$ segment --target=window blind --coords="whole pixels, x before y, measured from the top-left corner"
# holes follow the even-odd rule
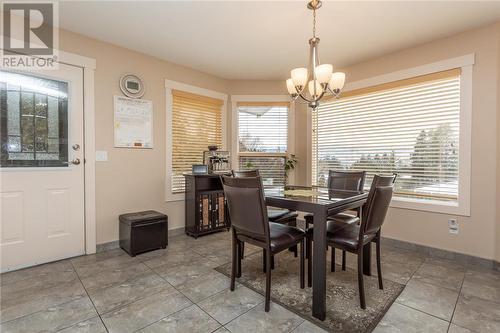
[[[182,193],[185,189],[185,183],[183,174],[191,171],[193,164],[203,164],[203,153],[209,145],[216,145],[222,148],[222,107],[224,102],[221,100],[176,90],[172,90],[173,105],[172,108],[172,165],[171,188],[172,193]]]
[[[402,196],[443,200],[458,200],[459,120],[460,118],[460,73],[457,69],[381,86],[358,92],[322,105],[313,114],[312,180],[318,185],[325,186],[329,169],[348,170],[366,170],[368,174],[366,187],[370,185],[373,174],[386,173],[398,173],[394,194]]]
[[[284,164],[286,157],[288,137],[288,117],[289,103],[273,102],[262,103],[251,102],[247,103],[238,103],[238,116],[239,170],[258,169],[263,179],[264,186],[282,186],[285,182]]]

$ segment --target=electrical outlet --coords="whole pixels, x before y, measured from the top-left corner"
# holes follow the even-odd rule
[[[449,219],[449,233],[452,234],[458,234],[459,232],[459,227],[458,222],[456,218],[451,218],[453,219]]]

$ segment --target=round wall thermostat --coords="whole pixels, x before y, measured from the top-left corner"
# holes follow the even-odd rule
[[[140,98],[144,95],[145,91],[145,86],[143,81],[137,76],[133,74],[124,74],[120,79],[120,88],[123,93],[128,97],[133,98]]]

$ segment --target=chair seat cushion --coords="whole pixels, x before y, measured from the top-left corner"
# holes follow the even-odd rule
[[[344,213],[339,213],[326,218],[330,221],[334,221],[346,223],[348,224],[353,223],[358,223],[360,219],[356,216],[350,214]],[[304,216],[308,223],[313,223],[313,215],[311,214],[307,214]]]
[[[344,227],[340,227],[342,223],[333,221],[328,223],[327,228],[327,243],[332,245],[337,248],[354,251],[358,249],[360,226],[357,224],[348,224]],[[371,241],[375,236],[375,234],[371,234],[369,235],[365,235],[363,242],[365,244]]]
[[[290,246],[295,244],[305,237],[305,232],[299,228],[273,222],[269,222],[270,233],[271,251],[274,252],[280,251],[283,249],[289,248]]]
[[[339,222],[349,224],[353,223],[357,223],[360,221],[359,217],[349,214],[344,213],[341,213],[331,216],[328,217],[328,220],[331,221]]]
[[[287,209],[276,208],[268,207],[267,210],[267,216],[271,222],[279,219],[289,214],[293,212]]]
[[[349,224],[337,221],[329,220],[327,222],[327,228],[326,228],[328,237],[329,236],[332,235],[340,230],[349,226]],[[314,228],[310,228],[306,231],[309,235],[313,235],[313,232]]]

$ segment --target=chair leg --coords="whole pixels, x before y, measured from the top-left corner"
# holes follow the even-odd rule
[[[335,272],[335,249],[332,245],[331,250],[331,272]]]
[[[243,259],[244,259],[244,252],[245,246],[244,244],[246,243],[242,242],[240,244],[240,258]]]
[[[303,289],[305,288],[305,280],[304,276],[305,266],[304,260],[305,254],[305,239],[302,239],[300,243],[300,288]]]
[[[263,262],[263,272],[266,273],[267,262],[266,255],[266,251],[267,250],[263,249],[263,256],[262,254]]]
[[[362,246],[360,251],[358,251],[358,259],[357,257],[358,263],[358,286],[359,290],[360,304],[362,309],[366,309],[365,295],[364,286],[363,262],[363,253]]]
[[[294,253],[294,257],[297,258],[298,256],[298,248],[296,244],[288,249],[289,251]],[[297,226],[297,221],[295,217],[294,219],[292,219],[286,223],[287,225],[295,227]]]
[[[242,246],[243,243],[242,242],[238,242],[237,247],[237,268],[236,277],[239,278],[240,278],[242,273],[241,262],[241,255],[240,253]]]
[[[376,242],[376,254],[377,268],[377,272],[379,285],[379,289],[383,289],[382,273],[381,268],[381,258],[380,239],[380,235],[378,235]]]
[[[274,255],[271,255],[271,269],[274,269],[275,268],[275,264]]]
[[[343,250],[342,253],[342,270],[345,271],[346,269],[346,251]]]
[[[230,290],[234,292],[235,286],[236,269],[237,265],[237,254],[238,256],[237,247],[237,240],[233,231],[232,244],[232,258],[231,275]]]
[[[308,283],[308,287],[312,287],[312,242],[310,238],[308,237],[306,240],[306,247],[307,245],[306,251],[308,255],[307,258],[307,266],[308,264],[307,272],[308,278],[307,276]]]
[[[271,264],[271,260],[272,256],[271,255],[271,251],[269,250],[270,251],[266,251],[266,282],[265,303],[265,312],[269,312],[270,308],[270,303],[271,283],[271,271],[272,273]]]

